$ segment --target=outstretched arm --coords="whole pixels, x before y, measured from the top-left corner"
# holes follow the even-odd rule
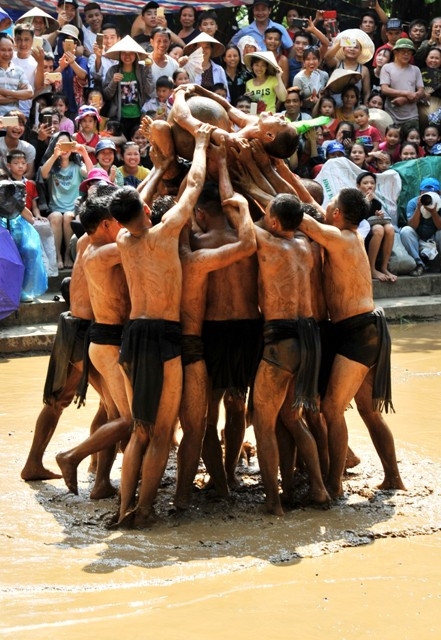
[[[214,128],[211,124],[202,124],[194,135],[195,139],[195,148],[191,168],[187,176],[187,185],[178,203],[173,207],[163,216],[162,223],[171,231],[180,231],[191,215],[201,191],[205,181],[206,169],[206,152],[210,140],[210,136]]]
[[[157,146],[153,144],[150,152],[150,156],[154,164],[154,168],[144,180],[139,184],[137,189],[143,202],[145,202],[150,208],[158,188],[159,183],[167,169],[173,160],[173,157],[164,157],[161,153]]]
[[[310,238],[326,248],[329,252],[336,248],[340,248],[341,244],[342,234],[339,229],[331,225],[322,224],[307,214],[304,214],[302,222],[299,226],[299,230],[307,234]]]

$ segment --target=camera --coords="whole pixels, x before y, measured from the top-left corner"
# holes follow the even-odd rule
[[[101,33],[97,33],[96,40],[96,45],[101,49],[103,46],[103,34]]]
[[[303,30],[307,28],[309,24],[308,20],[307,19],[299,18],[294,18],[291,23],[293,27],[297,27]]]
[[[25,207],[26,195],[26,189],[24,183],[16,181],[4,180],[0,180],[0,216],[12,219],[18,216]]]
[[[427,192],[420,195],[421,210],[421,214],[423,218],[427,219],[431,218],[431,212],[425,207],[431,207],[435,206],[438,211],[441,207],[441,198],[439,194],[435,192]]]

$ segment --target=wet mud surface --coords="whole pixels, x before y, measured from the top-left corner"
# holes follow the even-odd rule
[[[348,472],[344,482],[345,496],[325,511],[304,504],[308,487],[300,473],[297,479],[299,505],[280,518],[261,513],[264,499],[256,457],[237,471],[244,486],[232,493],[230,501],[218,501],[211,492],[195,489],[192,508],[182,517],[172,510],[177,453],[172,451],[156,504],[157,522],[148,530],[109,530],[105,523],[118,509],[117,497],[95,502],[88,499],[93,480],[86,460],[79,466],[79,496],[69,493],[62,480],[26,483],[19,477],[31,441],[34,423],[40,409],[47,357],[0,361],[0,375],[4,389],[0,412],[0,506],[1,512],[0,547],[3,560],[0,572],[0,636],[7,638],[98,638],[151,637],[146,628],[163,638],[196,638],[210,630],[209,638],[242,637],[253,630],[252,638],[286,638],[296,630],[314,638],[440,638],[437,612],[441,598],[441,574],[439,559],[441,544],[441,437],[439,429],[441,386],[441,328],[439,324],[393,329],[394,353],[392,368],[396,413],[386,417],[395,435],[399,468],[408,491],[387,492],[375,488],[382,480],[382,469],[371,441],[355,410],[347,411],[351,446],[362,463]],[[92,394],[85,409],[67,409],[44,458],[46,466],[56,471],[55,454],[82,441],[98,404]],[[111,480],[118,487],[121,461],[118,454]],[[267,607],[284,613],[280,618],[266,615]],[[375,607],[375,617],[368,613],[368,603]],[[204,483],[202,466],[197,481]],[[302,602],[302,616],[294,606]]]

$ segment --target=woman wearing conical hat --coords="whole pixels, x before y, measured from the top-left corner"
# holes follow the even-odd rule
[[[206,33],[202,32],[188,44],[183,48],[183,55],[188,56],[193,53],[196,49],[201,48],[203,55],[202,68],[202,72],[194,77],[194,83],[199,85],[211,91],[215,84],[221,83],[226,87],[228,101],[230,98],[227,78],[224,68],[212,61],[212,58],[217,58],[223,55],[225,49],[224,45],[214,38]]]

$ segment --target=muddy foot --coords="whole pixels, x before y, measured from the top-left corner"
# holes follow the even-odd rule
[[[78,495],[77,467],[76,465],[69,461],[66,455],[61,453],[56,456],[56,460],[62,472],[63,477],[66,485],[71,492]]]
[[[157,518],[155,512],[153,508],[143,508],[137,507],[134,512],[134,522],[133,526],[137,529],[142,529],[150,527],[157,522]]]
[[[324,509],[329,509],[331,504],[331,497],[324,487],[323,489],[311,489],[309,493],[310,502],[312,506],[318,507]]]
[[[26,481],[50,480],[51,479],[59,479],[63,476],[47,469],[41,465],[26,465],[21,472],[21,478]]]
[[[394,478],[390,479],[386,478],[384,480],[381,484],[377,486],[377,489],[382,490],[401,490],[405,491],[407,490],[402,481],[401,478],[397,477],[399,478]]]
[[[107,498],[112,497],[117,494],[118,490],[110,483],[110,480],[105,482],[98,484],[100,485],[95,485],[90,494],[90,499],[95,500],[103,499]]]
[[[358,465],[361,461],[359,457],[354,453],[350,447],[348,447],[347,452],[347,454],[345,464],[345,470],[348,469],[353,468]]]

